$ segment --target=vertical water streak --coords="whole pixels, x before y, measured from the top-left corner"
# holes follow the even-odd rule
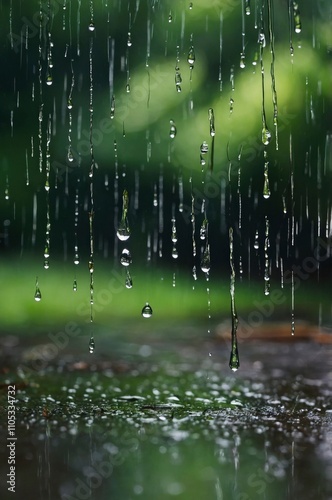
[[[176,60],[175,69],[175,82],[176,90],[177,92],[181,92],[181,87],[182,79],[179,65],[180,59],[179,50],[180,50],[178,45],[177,48]]]
[[[221,10],[220,15],[220,19],[219,17],[220,23],[219,42],[219,72],[218,76],[219,86],[219,91],[222,92],[223,83],[222,80],[222,60],[223,40],[223,15]]]
[[[240,365],[239,358],[237,342],[237,336],[238,320],[235,303],[235,271],[233,253],[233,230],[231,226],[229,229],[229,235],[230,267],[231,271],[230,278],[230,285],[231,307],[232,330],[231,333],[231,350],[229,366],[232,371],[237,371]]]
[[[271,76],[272,97],[273,109],[273,121],[275,129],[275,145],[277,151],[279,147],[278,134],[278,107],[276,87],[275,76],[275,46],[274,23],[274,19],[273,0],[268,0],[268,16],[269,36],[270,40],[271,62],[270,72]]]
[[[88,264],[90,273],[90,312],[91,334],[89,345],[89,352],[93,353],[95,346],[92,327],[93,319],[94,288],[94,233],[93,229],[94,207],[94,177],[95,163],[93,147],[93,115],[94,111],[93,106],[93,39],[91,35],[89,54],[89,125],[90,163],[90,169],[89,173],[90,183],[90,199],[89,222],[90,255]],[[89,28],[91,31],[91,25],[93,25],[93,4],[91,0],[90,7],[91,20]]]
[[[50,232],[51,228],[50,219],[50,205],[49,201],[50,187],[49,176],[50,178],[50,152],[51,130],[51,114],[49,117],[46,136],[46,176],[45,180],[46,202],[46,231],[45,235],[44,264],[44,268],[47,269],[49,268],[50,244]]]
[[[243,69],[245,68],[245,56],[246,42],[245,37],[246,39],[245,21],[246,11],[246,6],[247,0],[242,0],[242,34],[241,32],[242,38],[242,48],[240,56],[240,68]]]
[[[264,279],[265,287],[264,291],[265,295],[269,295],[270,291],[270,279],[269,258],[269,249],[270,245],[269,238],[269,221],[267,216],[265,216],[265,231],[264,252]]]

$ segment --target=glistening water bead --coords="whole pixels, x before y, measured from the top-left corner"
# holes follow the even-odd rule
[[[142,316],[145,318],[151,318],[151,317],[153,313],[152,309],[148,302],[146,302],[146,303],[142,310]]]

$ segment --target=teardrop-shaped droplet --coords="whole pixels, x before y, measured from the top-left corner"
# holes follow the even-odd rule
[[[46,84],[49,86],[51,86],[53,82],[53,79],[51,74],[48,74],[46,80]]]
[[[262,142],[264,145],[268,145],[270,143],[271,137],[271,133],[267,127],[263,127],[262,132]]]
[[[230,358],[229,366],[232,371],[237,371],[240,365],[239,358],[238,349],[236,343],[232,348]]]
[[[178,257],[178,252],[176,247],[174,244],[172,251],[172,257],[173,259],[177,259]]]
[[[125,241],[129,239],[130,235],[130,230],[128,220],[126,216],[123,220],[122,218],[118,227],[117,233],[117,237],[118,237],[120,241]]]
[[[89,351],[91,355],[93,353],[95,348],[95,344],[93,336],[91,336],[89,343]]]
[[[41,293],[39,287],[36,287],[35,293],[34,297],[35,301],[39,302],[40,301],[42,296],[41,297]]]
[[[128,32],[127,42],[127,46],[130,47],[132,46],[132,43],[131,34],[132,33]]]
[[[77,290],[77,281],[78,280],[74,279],[73,284],[73,291],[76,292]]]
[[[240,58],[240,68],[243,69],[245,68],[245,54],[241,53]]]
[[[71,98],[69,98],[67,103],[67,107],[70,111],[72,108],[73,107]]]
[[[123,266],[129,266],[132,262],[132,260],[130,252],[128,249],[123,249],[121,256],[120,261]]]
[[[126,288],[131,289],[133,287],[133,283],[132,278],[128,269],[127,268],[126,277],[125,284]]]
[[[201,240],[205,240],[206,239],[207,231],[207,227],[208,223],[207,219],[204,219],[201,226],[200,231],[200,238]]]
[[[89,27],[89,31],[92,32],[95,30],[95,26],[93,22],[90,22]]]
[[[49,261],[50,260],[46,259],[44,261],[44,269],[49,269]]]
[[[76,253],[74,257],[74,264],[76,265],[80,264],[78,263],[80,262],[78,253]]]
[[[148,302],[147,302],[143,308],[142,311],[142,316],[145,318],[149,318],[151,317],[153,312],[151,307]]]
[[[190,67],[192,69],[194,65],[195,61],[195,53],[194,48],[192,45],[189,50],[187,60]]]
[[[208,244],[207,244],[205,249],[201,263],[201,269],[204,273],[208,273],[210,270],[210,249]]]
[[[270,196],[270,192],[268,176],[266,174],[264,177],[263,198],[268,199]]]
[[[209,122],[210,128],[210,135],[211,137],[215,136],[215,132],[214,117],[214,113],[213,108],[209,108],[208,113]]]

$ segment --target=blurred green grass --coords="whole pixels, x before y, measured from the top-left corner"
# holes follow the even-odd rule
[[[218,322],[230,320],[229,276],[212,270],[209,284],[211,304],[210,308],[211,320],[208,319],[208,304],[207,283],[203,273],[198,273],[198,280],[194,282],[189,269],[180,269],[175,273],[176,287],[173,286],[173,273],[175,268],[153,267],[132,268],[133,289],[125,289],[125,269],[104,260],[95,263],[93,316],[96,326],[105,326],[109,328],[127,324],[143,330],[155,329],[175,325],[184,324],[198,326],[214,327]],[[54,260],[48,270],[42,268],[40,260],[27,258],[23,259],[11,258],[0,263],[0,275],[3,285],[0,290],[0,299],[3,311],[1,325],[1,331],[14,331],[31,334],[41,330],[60,328],[70,320],[82,325],[90,325],[90,276],[87,267],[82,264],[75,268],[73,264]],[[302,281],[295,295],[295,315],[297,320],[304,319],[313,323],[318,322],[319,306],[327,322],[330,316],[329,294],[327,289],[309,281]],[[264,283],[262,277],[261,281],[236,281],[236,305],[239,318],[246,321],[250,312],[260,310],[268,303],[272,303],[269,297],[264,296]],[[290,307],[291,303],[290,284],[281,291],[279,282],[272,278],[271,292],[275,289],[281,292],[284,300],[280,305],[273,304],[273,313],[264,317],[265,321],[290,321]],[[143,319],[140,312],[147,301],[153,309],[152,319]],[[36,275],[38,278],[42,299],[39,303],[34,300]],[[77,293],[72,290],[75,270],[78,287]]]

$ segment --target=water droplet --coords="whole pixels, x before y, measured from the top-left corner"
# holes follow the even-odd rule
[[[129,205],[129,198],[128,191],[124,189],[123,194],[123,199],[122,214],[120,223],[118,227],[117,233],[117,237],[118,237],[120,241],[125,241],[129,239],[130,235],[130,229],[128,220],[127,216]]]
[[[73,105],[72,106],[72,101],[69,97],[67,104],[67,107],[70,111],[72,109]]]
[[[69,148],[67,156],[67,158],[70,163],[73,162],[74,158],[71,148]]]
[[[126,288],[131,289],[133,286],[132,278],[128,269],[127,268],[126,277],[125,284]]]
[[[200,147],[200,154],[203,155],[207,154],[208,152],[209,146],[208,148],[208,143],[205,141],[204,140]]]
[[[44,269],[49,269],[49,261],[50,260],[46,259],[44,261]]]
[[[95,30],[95,26],[93,22],[90,22],[89,26],[88,28],[90,32],[93,32]]]
[[[77,290],[77,281],[78,280],[74,279],[73,286],[73,291],[76,292]]]
[[[267,199],[270,197],[270,190],[269,186],[268,171],[264,172],[264,179],[263,196],[266,200]]]
[[[243,69],[245,68],[245,55],[242,53],[241,52],[240,59],[240,68]]]
[[[93,273],[94,271],[94,262],[92,256],[90,256],[88,264],[88,266],[90,273]]]
[[[268,145],[270,143],[271,137],[271,133],[267,127],[265,125],[262,130],[262,142],[264,145]]]
[[[41,297],[41,293],[39,287],[38,281],[38,277],[36,277],[36,282],[35,286],[36,286],[35,290],[35,294],[34,297],[35,301],[39,302],[40,301],[42,296]]]
[[[259,249],[259,234],[257,229],[255,233],[254,245],[254,249],[257,250]]]
[[[114,118],[115,112],[115,96],[113,95],[111,100],[110,117],[112,119]]]
[[[131,33],[129,32],[128,31],[127,46],[129,47],[133,46],[132,45]]]
[[[176,243],[177,241],[176,223],[176,222],[175,218],[172,218],[172,234],[171,239],[173,243]]]
[[[195,53],[194,48],[192,45],[189,50],[187,60],[190,67],[191,70],[194,66],[195,60]]]
[[[293,5],[294,23],[294,29],[297,34],[301,33],[301,29],[302,29],[301,25],[301,21],[299,7],[298,3],[295,1],[293,1]]]
[[[149,318],[151,317],[153,312],[151,307],[147,301],[146,303],[142,310],[142,316],[145,318]]]
[[[174,139],[176,135],[177,131],[174,120],[171,119],[170,122],[170,130],[169,135],[171,139]]]
[[[89,343],[89,351],[91,355],[93,353],[95,348],[95,344],[93,336],[91,336]]]
[[[209,108],[208,113],[209,122],[210,128],[210,135],[211,137],[215,136],[215,132],[214,117],[214,113],[213,108]]]
[[[77,265],[78,265],[80,261],[79,259],[79,255],[76,253],[75,252],[74,259],[74,264]]]
[[[172,21],[172,15],[170,11],[168,18],[168,22],[171,23]]]
[[[237,371],[240,365],[239,358],[238,349],[236,346],[231,352],[229,366],[233,372]]]
[[[208,273],[210,270],[210,249],[208,244],[207,244],[204,251],[203,257],[201,261],[201,269],[204,273]]]
[[[128,249],[123,249],[121,256],[120,261],[123,266],[129,266],[132,262],[132,260],[130,252]]]
[[[173,259],[177,259],[178,257],[178,252],[176,247],[174,244],[172,251],[172,257]]]
[[[130,235],[130,231],[127,219],[127,217],[124,222],[121,221],[118,228],[117,233],[117,237],[118,237],[120,241],[125,241],[129,239]]]
[[[51,75],[49,73],[46,80],[46,84],[49,86],[51,86],[53,82],[53,79]]]
[[[208,224],[208,220],[205,218],[202,223],[200,230],[200,238],[201,240],[205,240],[206,239]]]

